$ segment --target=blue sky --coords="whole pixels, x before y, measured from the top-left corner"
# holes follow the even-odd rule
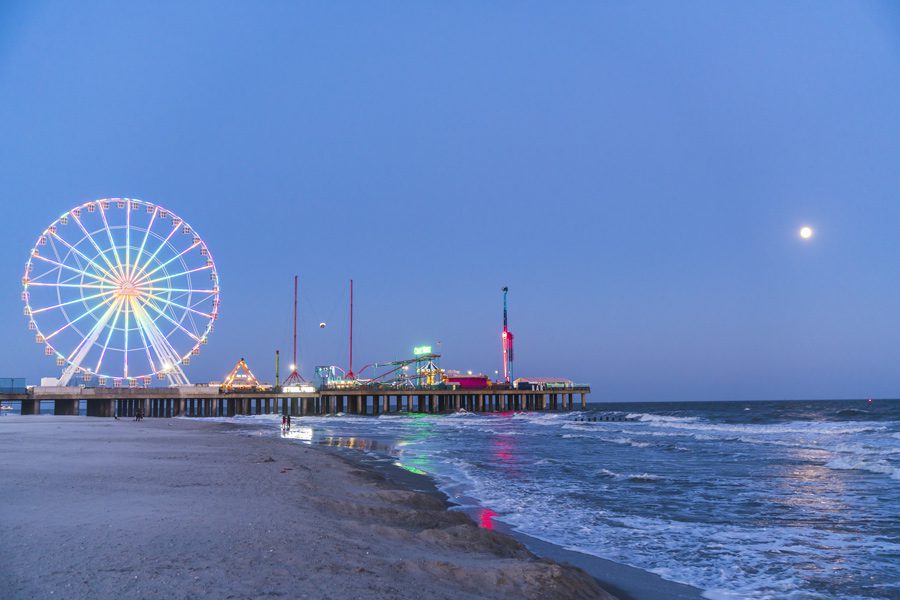
[[[265,379],[274,379],[274,349],[289,353],[292,276],[301,275],[301,344],[304,375],[316,364],[346,364],[346,290],[352,276],[357,288],[356,365],[408,356],[414,345],[440,342],[445,367],[490,372],[500,367],[501,286],[509,286],[518,375],[561,375],[592,383],[596,400],[693,400],[898,396],[900,387],[900,12],[892,2],[634,3],[563,2],[357,3],[4,2],[0,7],[0,175],[3,212],[0,309],[8,334],[0,353],[3,376],[39,377],[57,372],[26,328],[19,296],[21,271],[34,238],[55,216],[81,202],[104,197],[135,197],[166,206],[186,218],[208,243],[216,259],[222,287],[221,317],[209,344],[186,372],[195,382],[221,378],[242,355]],[[801,243],[795,232],[807,222],[818,231],[811,243]]]

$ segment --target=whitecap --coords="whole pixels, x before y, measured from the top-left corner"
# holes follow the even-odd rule
[[[860,470],[867,471],[872,473],[888,475],[892,479],[900,479],[900,468],[894,466],[883,460],[868,460],[865,458],[854,456],[839,456],[826,463],[826,467],[837,470]]]
[[[641,473],[639,474],[631,474],[627,476],[627,480],[631,482],[640,483],[651,483],[656,482],[662,479],[660,476],[648,473]]]

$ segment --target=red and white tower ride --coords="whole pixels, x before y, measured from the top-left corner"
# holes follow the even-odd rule
[[[506,383],[510,383],[513,379],[513,335],[508,329],[507,301],[508,287],[503,287],[503,328],[502,333],[503,367],[504,379]]]

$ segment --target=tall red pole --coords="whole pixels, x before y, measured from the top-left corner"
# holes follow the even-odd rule
[[[297,355],[297,332],[298,310],[298,276],[295,274],[294,283],[294,295],[293,318],[293,362],[291,366],[291,372],[282,384],[289,385],[295,385],[306,381],[298,372]]]
[[[354,378],[353,369],[353,281],[351,278],[350,283],[350,324],[349,347],[349,370],[347,376],[349,378]]]
[[[297,345],[297,314],[298,292],[298,276],[295,274],[294,285],[294,295],[293,318],[293,363],[292,361],[293,369],[291,370],[296,370],[297,361],[296,357]]]

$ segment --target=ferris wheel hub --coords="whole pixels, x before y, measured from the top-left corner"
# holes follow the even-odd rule
[[[141,297],[146,293],[143,289],[130,280],[120,282],[115,294],[119,297]]]

